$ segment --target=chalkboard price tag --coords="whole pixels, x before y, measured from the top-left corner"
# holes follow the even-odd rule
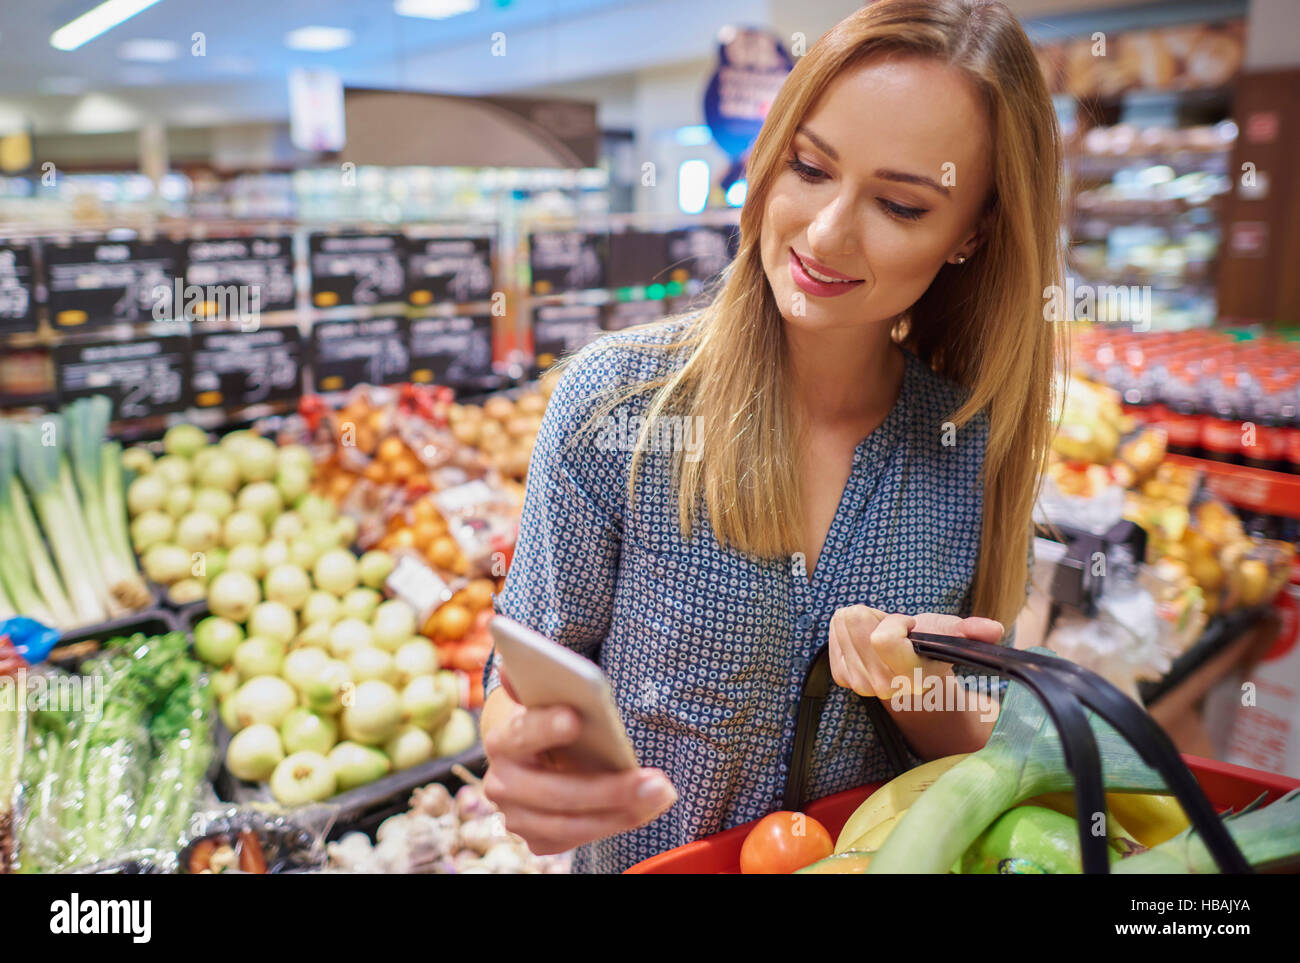
[[[189,335],[182,334],[152,336],[128,340],[59,345],[53,350],[59,403],[103,393],[114,401],[114,419],[136,419],[186,410],[191,404],[191,347]]]
[[[668,263],[672,265],[673,279],[682,281],[690,279],[706,282],[715,278],[733,259],[738,250],[739,234],[737,227],[725,225],[701,225],[668,233],[667,255]]]
[[[405,237],[398,233],[346,235],[316,234],[309,235],[309,254],[311,281],[311,302],[314,307],[323,308],[352,305],[366,306],[403,300],[406,292],[405,253]]]
[[[529,256],[532,282],[531,291],[535,296],[606,288],[609,242],[609,234],[577,231],[556,232],[537,232],[529,235]]]
[[[411,320],[411,378],[412,382],[443,384],[453,387],[473,387],[492,377],[492,320],[489,314],[468,316],[419,318]]]
[[[600,321],[601,313],[598,305],[540,305],[535,308],[533,316],[533,333],[536,364],[539,369],[548,368],[563,356],[579,349],[601,334]]]
[[[0,332],[28,332],[36,330],[33,259],[31,246],[21,242],[0,243]]]
[[[493,291],[492,251],[490,238],[446,238],[408,239],[408,302],[418,306],[443,303],[461,304],[489,300]]]
[[[172,319],[176,281],[183,276],[184,254],[181,244],[167,240],[143,241],[139,240],[103,241],[45,245],[43,249],[50,320],[56,329],[72,329],[113,323],[144,323]]]
[[[302,364],[302,335],[296,327],[263,327],[256,331],[195,332],[194,337],[193,381],[195,406],[199,408],[236,408],[255,404],[296,399],[300,393],[300,372]]]
[[[408,381],[410,376],[410,321],[404,317],[381,318],[316,322],[312,330],[312,359],[314,384],[317,391],[340,391],[361,384],[383,385]]]
[[[183,294],[186,317],[190,320],[228,319],[292,309],[296,305],[291,237],[250,237],[197,239],[188,242],[186,257],[186,285]]]

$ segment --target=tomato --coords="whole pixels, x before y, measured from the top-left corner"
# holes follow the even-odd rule
[[[833,854],[834,843],[827,829],[814,819],[803,814],[789,811],[780,811],[762,818],[743,842],[740,859],[741,871],[745,874],[789,874]]]

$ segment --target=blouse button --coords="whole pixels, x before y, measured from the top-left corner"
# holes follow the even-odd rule
[[[802,632],[808,630],[812,624],[812,617],[806,613],[799,616],[795,623],[798,630]]]

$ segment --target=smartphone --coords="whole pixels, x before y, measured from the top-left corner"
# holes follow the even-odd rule
[[[638,767],[637,757],[617,709],[609,682],[599,667],[589,660],[513,620],[495,615],[489,626],[513,692],[523,705],[532,708],[560,705],[572,706],[581,719],[581,731],[575,742],[552,753],[580,769],[591,771],[619,771]]]

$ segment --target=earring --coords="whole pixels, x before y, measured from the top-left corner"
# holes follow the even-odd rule
[[[958,265],[964,264],[967,259],[966,255],[959,254],[954,257],[953,262]]]

